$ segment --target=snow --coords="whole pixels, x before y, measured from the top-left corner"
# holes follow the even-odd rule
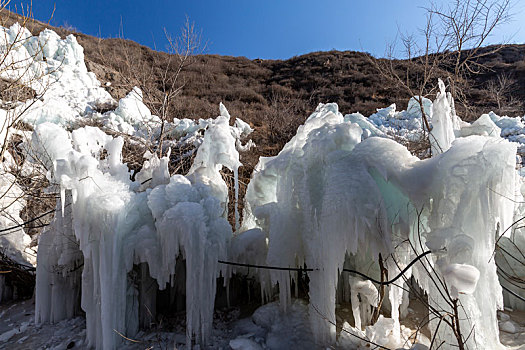
[[[189,348],[229,346],[234,349],[273,349],[338,347],[365,348],[368,340],[390,348],[424,348],[430,346],[429,337],[406,326],[410,300],[406,288],[419,288],[427,295],[430,308],[429,334],[444,348],[453,348],[456,340],[449,326],[439,325],[440,315],[454,314],[453,304],[459,302],[460,329],[473,331],[466,339],[466,347],[501,349],[499,330],[520,339],[524,326],[506,314],[497,312],[505,307],[525,308],[517,299],[503,293],[500,284],[512,288],[498,277],[497,268],[523,273],[523,265],[505,260],[503,249],[494,253],[495,243],[516,257],[515,247],[525,247],[525,228],[507,229],[525,213],[523,179],[518,175],[516,154],[525,148],[524,120],[487,113],[471,124],[462,121],[455,111],[454,102],[441,79],[435,101],[416,96],[409,100],[407,111],[396,111],[395,104],[379,110],[367,118],[359,113],[341,115],[336,103],[320,104],[276,157],[260,157],[246,192],[242,223],[239,211],[239,153],[254,146],[252,142],[240,143],[254,130],[240,118],[233,118],[221,102],[217,118],[161,120],[145,106],[142,92],[137,87],[119,101],[114,111],[96,113],[97,104],[115,103],[84,64],[83,50],[72,35],[62,39],[48,29],[36,36],[16,25],[1,29],[5,35],[0,47],[15,43],[2,76],[9,79],[20,77],[41,96],[18,104],[13,113],[20,113],[35,130],[24,143],[28,166],[43,166],[51,186],[61,191],[53,222],[40,235],[34,312],[27,318],[9,309],[0,316],[17,317],[16,322],[0,324],[0,343],[28,344],[35,335],[45,348],[64,348],[70,345],[110,349],[145,345],[128,344],[126,337],[148,343],[153,336],[142,329],[156,320],[157,290],[182,290],[185,300],[184,333],[159,334],[157,338]],[[260,285],[263,303],[249,318],[217,325],[214,313],[217,285],[222,276],[226,287],[233,274],[246,275]],[[6,169],[0,175],[2,213],[0,229],[15,225],[25,204],[20,189]],[[393,278],[418,256],[429,249],[431,253],[408,269],[397,283],[386,288],[383,312],[371,326],[372,312],[379,304],[380,288],[372,282],[342,269],[356,270],[380,280],[379,260]],[[292,297],[292,284],[298,285],[298,272],[222,265],[219,259],[247,264],[309,268],[308,302]],[[0,237],[0,245],[20,261],[34,262],[26,251],[30,239],[21,228]],[[128,144],[148,144],[140,171],[132,176],[122,158],[123,147]],[[429,133],[432,158],[421,160],[400,143],[420,141],[423,134]],[[170,174],[169,163],[195,155],[190,171],[185,175]],[[228,201],[234,197],[234,224],[228,222]],[[223,180],[224,169],[234,174],[233,190]],[[432,128],[424,131],[419,99]],[[103,127],[81,126],[95,118]],[[342,303],[349,305],[347,316],[341,318]],[[58,336],[40,340],[51,329]],[[0,118],[11,118],[2,109]],[[174,149],[182,150],[176,158],[172,153]]]
[[[353,316],[354,316],[355,328],[362,330],[361,316],[361,312],[366,309],[368,305],[375,307],[377,307],[379,302],[379,294],[377,289],[370,280],[363,281],[359,278],[351,278],[350,281],[351,300]]]
[[[0,342],[0,349],[58,349],[77,348],[83,348],[85,337],[85,320],[80,317],[64,320],[53,325],[48,324],[42,325],[35,324],[34,319],[34,304],[30,301],[26,301],[18,303],[9,304],[4,312],[0,316],[0,333],[3,339]],[[9,335],[11,337],[6,340]]]
[[[403,138],[412,139],[418,139],[422,129],[422,120],[416,116],[422,112],[412,112],[412,113],[405,111],[397,112],[395,103],[389,106],[389,107],[378,109],[376,113],[368,117],[368,120],[385,135],[396,135]]]
[[[269,320],[273,321],[273,327],[277,330],[281,330],[283,335],[279,344],[293,349],[298,339],[302,340],[302,344],[306,344],[308,349],[326,349],[326,347],[316,346],[311,343],[312,335],[305,323],[307,306],[303,303],[293,307],[287,314],[279,313],[279,307],[277,303],[272,303],[262,307],[259,313],[270,314],[272,310],[276,313],[265,320],[257,318],[257,322],[253,316],[240,319],[236,316],[231,319],[222,319],[217,314],[214,320],[215,328],[210,344],[210,348],[225,349],[236,344],[244,345],[248,344],[256,348],[271,349],[266,340],[272,327],[266,326]],[[68,345],[77,348],[86,348],[85,318],[77,317],[54,324],[44,324],[38,325],[34,323],[34,304],[28,301],[6,305],[4,313],[0,313],[0,334],[18,329],[23,323],[27,324],[24,332],[14,334],[8,342],[0,342],[0,349],[24,348],[39,349],[66,349]],[[177,349],[186,349],[185,342],[185,334],[178,332],[167,332],[162,329],[154,329],[139,333],[133,338],[134,342],[124,340],[120,348],[129,350],[149,348],[172,347],[176,344]],[[364,349],[371,348],[349,333],[357,334],[354,328],[347,328],[340,335],[337,348]],[[513,334],[502,331],[502,337],[510,349],[523,349],[525,335],[518,333]],[[419,332],[420,343],[415,344],[422,346],[431,342],[427,337]],[[524,326],[525,322],[512,321],[517,330]],[[514,320],[523,316],[516,313],[509,313]],[[230,309],[229,313],[238,315],[238,311]],[[301,329],[301,323],[306,327]],[[414,346],[411,349],[421,349]],[[347,323],[344,327],[351,327]],[[410,332],[405,328],[403,332]]]
[[[459,293],[466,294],[471,294],[475,291],[477,283],[479,279],[480,273],[478,269],[473,266],[465,264],[450,264],[443,268],[443,275],[446,283],[449,287],[451,291],[451,296],[456,299],[459,297]]]
[[[289,349],[294,347],[306,349],[317,347],[308,326],[308,306],[303,302],[296,300],[290,305],[289,312],[285,313],[281,313],[281,308],[275,303],[268,304],[257,309],[252,316],[252,320],[254,324],[263,329],[265,342],[266,347],[272,349]]]
[[[22,333],[26,331],[29,324],[27,323],[29,322],[25,322],[21,324],[20,327],[12,329],[12,330],[4,332],[5,333],[0,334],[0,342],[6,342],[14,336],[14,335]]]
[[[250,339],[239,337],[229,342],[229,346],[234,350],[261,350],[263,349],[259,344],[254,341]]]
[[[470,125],[462,127],[459,131],[461,136],[465,137],[472,135],[482,135],[491,136],[496,138],[500,136],[502,132],[500,128],[494,123],[488,114],[484,114]]]
[[[102,103],[112,101],[111,96],[103,89],[93,73],[88,72],[84,62],[83,48],[78,44],[74,36],[70,35],[62,40],[55,32],[46,29],[37,36],[32,36],[27,29],[23,28],[17,23],[8,28],[1,28],[0,41],[0,47],[8,53],[0,68],[3,78],[10,80],[21,78],[21,81],[34,90],[39,100],[30,100],[20,105],[16,114],[22,114],[22,119],[29,124],[36,125],[47,121],[65,125],[87,111],[93,109],[97,103]]]
[[[113,113],[111,110],[106,116],[102,117],[111,129],[128,134],[134,134],[136,130],[140,130],[145,135],[151,135],[153,129],[161,124],[161,119],[157,116],[152,115],[150,111],[143,102],[143,93],[138,87],[134,87],[130,93],[119,101],[118,106]]]

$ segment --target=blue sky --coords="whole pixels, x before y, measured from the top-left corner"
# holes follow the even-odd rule
[[[425,1],[407,0],[342,0],[338,1],[318,0],[261,0],[257,1],[241,0],[224,1],[176,0],[33,0],[33,12],[36,19],[49,21],[54,5],[57,6],[50,24],[73,26],[83,33],[104,37],[118,37],[122,27],[124,37],[163,51],[166,46],[164,28],[174,35],[179,33],[187,15],[202,32],[202,37],[207,43],[206,53],[269,59],[283,59],[310,52],[330,49],[365,51],[381,57],[385,52],[386,43],[394,39],[399,29],[411,33],[424,25]],[[525,1],[515,0],[513,11],[515,15],[514,20],[497,31],[491,41],[496,42],[506,39],[514,43],[525,43]],[[12,0],[11,5],[29,2],[25,0]],[[443,4],[446,0],[437,0]]]

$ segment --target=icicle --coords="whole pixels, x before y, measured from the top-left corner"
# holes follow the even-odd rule
[[[362,330],[362,327],[360,313],[360,304],[357,291],[352,291],[351,294],[351,304],[352,312],[354,319],[354,324],[356,329]]]
[[[298,277],[299,272],[294,272],[296,273],[292,273],[292,281],[294,281],[295,291],[295,298],[298,298],[298,283],[299,275]],[[293,277],[294,275],[295,277],[295,278]]]
[[[432,122],[433,128],[431,132],[430,142],[433,156],[443,153],[451,147],[451,145],[455,138],[454,133],[454,121],[455,117],[452,112],[443,81],[439,78],[438,83],[440,91],[432,107]]]
[[[226,291],[227,303],[227,307],[229,308],[231,307],[230,298],[230,287],[229,282],[226,286]]]
[[[234,202],[235,208],[235,231],[238,231],[240,226],[239,217],[238,205],[239,205],[238,201],[239,193],[239,186],[238,171],[238,167],[234,167],[234,178],[235,198],[235,204]]]
[[[61,208],[62,212],[61,213],[62,217],[64,217],[65,199],[65,193],[66,189],[63,187],[61,187],[60,192],[61,204]]]
[[[355,328],[362,330],[362,321],[367,324],[369,320],[369,305],[376,307],[378,306],[379,294],[375,286],[368,280],[364,281],[360,278],[356,277],[349,277],[349,281],[351,297],[352,311],[355,322]],[[365,316],[363,320],[361,316]],[[361,301],[359,298],[360,294]]]
[[[399,306],[402,301],[402,296],[403,290],[397,286],[391,285],[389,292],[389,298],[391,305],[391,317],[394,321],[394,327],[393,325],[392,335],[395,341],[400,343],[401,338],[400,333],[399,310]]]

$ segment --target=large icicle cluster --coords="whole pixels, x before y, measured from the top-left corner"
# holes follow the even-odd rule
[[[8,28],[0,27],[0,53],[5,56],[0,65],[0,78],[9,81],[18,80],[33,90],[34,98],[28,97],[27,101],[0,101],[8,109],[0,109],[0,140],[9,140],[11,136],[16,134],[23,139],[28,159],[35,161],[24,163],[22,170],[27,173],[34,171],[41,172],[40,161],[49,169],[53,162],[49,155],[51,145],[47,145],[45,150],[39,153],[34,147],[35,142],[31,140],[31,133],[5,127],[19,120],[35,127],[44,123],[60,125],[65,129],[78,127],[93,118],[102,123],[106,129],[134,136],[129,141],[139,145],[153,143],[158,139],[162,123],[160,118],[152,114],[142,101],[142,92],[136,87],[127,96],[120,100],[115,110],[101,114],[96,111],[98,106],[114,104],[113,99],[96,78],[94,73],[88,71],[84,59],[83,49],[72,34],[62,40],[55,32],[46,29],[37,35],[33,35],[17,23]],[[179,161],[192,155],[203,141],[202,132],[214,121],[210,118],[197,120],[177,119],[164,124],[164,154],[170,147],[182,150],[175,161]],[[20,222],[19,213],[24,207],[24,198],[19,198],[22,193],[14,178],[9,172],[9,168],[14,166],[10,154],[6,152],[0,180],[0,185],[4,188],[2,200],[17,203],[3,206],[10,208],[1,218],[3,228],[14,226]],[[0,237],[0,247],[5,248],[10,256],[21,263],[34,263],[36,259],[25,252],[31,241],[21,228]],[[251,132],[250,126],[238,119],[232,133],[244,136]],[[47,128],[41,129],[44,134],[52,132],[58,134],[65,133],[65,130]],[[55,148],[68,147],[56,144]]]
[[[237,149],[244,149],[239,140],[253,130],[238,118],[233,127],[228,126],[230,117],[222,103],[220,118],[194,121],[185,119],[167,122],[152,114],[142,101],[142,93],[137,87],[119,102],[116,110],[100,114],[96,110],[99,105],[112,104],[113,100],[85,65],[83,50],[72,35],[62,39],[53,31],[45,30],[36,37],[16,23],[10,28],[1,28],[0,50],[7,54],[0,67],[1,77],[10,81],[18,79],[34,91],[35,98],[24,101],[14,101],[9,111],[0,110],[4,125],[20,119],[34,127],[34,134],[22,133],[27,161],[24,167],[35,169],[47,169],[47,179],[61,190],[55,219],[41,236],[37,270],[36,322],[54,322],[74,316],[81,307],[86,313],[88,343],[99,348],[115,348],[121,339],[118,333],[133,335],[139,328],[138,296],[147,305],[154,305],[155,293],[144,294],[144,281],[135,282],[129,273],[134,265],[139,266],[146,279],[154,278],[161,289],[174,282],[175,262],[186,260],[187,272],[186,276],[188,315],[187,325],[188,345],[195,334],[198,343],[205,343],[211,330],[216,281],[219,272],[218,259],[225,258],[232,230],[226,219],[228,195],[227,188],[219,173],[224,165],[234,172],[236,180],[240,164]],[[123,137],[114,138],[95,127],[77,127],[84,118],[98,119],[105,128],[133,136],[128,142],[155,144],[162,126],[165,158],[160,158],[146,151],[144,166],[132,183],[126,164],[122,164]],[[2,173],[3,208],[9,208],[2,217],[2,228],[14,226],[21,221],[19,214],[25,204],[14,178],[8,171]],[[0,246],[19,261],[35,262],[24,252],[30,240],[21,228],[0,236]],[[188,176],[169,176],[168,161],[181,161],[202,147]],[[185,151],[175,159],[170,159],[169,146]],[[21,133],[17,130],[1,128],[2,139],[9,139],[7,132]],[[3,278],[0,282],[0,298],[3,293]],[[10,165],[7,153],[5,167]],[[65,128],[77,128],[70,133]]]
[[[217,260],[226,258],[228,243],[233,231],[227,220],[227,188],[219,172],[225,166],[236,172],[240,164],[234,135],[241,134],[236,128],[229,126],[229,117],[224,114],[211,122],[198,151],[194,165],[187,177],[179,175],[169,176],[166,157],[159,160],[156,155],[150,156],[150,166],[143,170],[150,176],[149,187],[144,190],[140,183],[130,181],[126,165],[121,163],[122,139],[108,136],[97,128],[89,127],[77,129],[70,135],[57,125],[46,123],[37,126],[33,138],[33,148],[39,154],[48,154],[53,170],[48,173],[49,180],[60,185],[62,194],[58,214],[52,226],[42,234],[40,242],[44,245],[38,256],[36,315],[38,322],[56,321],[73,315],[75,302],[81,288],[81,307],[86,312],[87,336],[90,345],[107,349],[115,348],[121,339],[117,332],[131,336],[137,332],[139,324],[138,289],[128,275],[134,264],[147,263],[150,276],[155,279],[162,290],[173,281],[179,254],[186,262],[187,344],[191,344],[194,334],[199,343],[204,345],[211,332],[217,278],[220,271]],[[77,269],[83,262],[81,280]],[[102,149],[107,152],[107,156],[101,160]]]
[[[245,229],[260,229],[269,240],[266,260],[269,265],[286,266],[308,266],[318,270],[309,273],[310,313],[312,328],[318,342],[322,344],[335,342],[335,309],[337,285],[343,266],[358,269],[377,259],[380,252],[384,258],[393,253],[385,262],[391,277],[419,254],[430,249],[433,257],[423,264],[416,264],[405,276],[414,275],[433,307],[453,313],[448,299],[442,297],[443,286],[433,284],[437,277],[445,281],[452,300],[459,298],[463,307],[460,313],[461,329],[474,331],[467,341],[469,345],[495,349],[499,347],[498,328],[496,313],[503,305],[493,254],[497,229],[511,226],[514,210],[516,145],[487,135],[481,121],[458,129],[472,135],[454,140],[454,113],[441,82],[441,91],[432,107],[436,152],[432,159],[420,160],[412,155],[400,144],[385,138],[370,137],[361,142],[361,128],[350,122],[354,117],[343,117],[333,104],[321,105],[298,130],[297,134],[276,157],[262,159],[248,187]],[[387,347],[401,347],[408,340],[400,338],[399,309],[403,301],[403,289],[391,285],[389,292],[393,323],[382,322],[390,328],[385,339],[375,339]],[[372,299],[378,294],[373,286],[365,286],[358,279],[350,278],[351,293],[361,294],[361,308],[376,302]],[[279,285],[282,306],[290,304],[289,272],[272,274],[272,282]],[[452,348],[455,339],[448,327],[440,327],[436,336]],[[437,329],[437,321],[431,323],[433,331]],[[356,309],[354,315],[361,315]]]

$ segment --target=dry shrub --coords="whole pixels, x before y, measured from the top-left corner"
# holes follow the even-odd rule
[[[7,103],[20,102],[24,102],[28,100],[36,97],[36,92],[31,88],[20,84],[16,82],[11,82],[1,79],[0,80],[0,100],[4,101],[8,101]],[[11,107],[6,105],[6,102],[2,102],[2,109],[7,109]]]
[[[20,264],[11,259],[4,251],[0,249],[0,276],[4,277],[5,286],[12,290],[14,300],[15,299],[28,299],[32,297],[35,284],[35,277],[34,268]],[[0,295],[0,302],[2,299],[2,295]]]

